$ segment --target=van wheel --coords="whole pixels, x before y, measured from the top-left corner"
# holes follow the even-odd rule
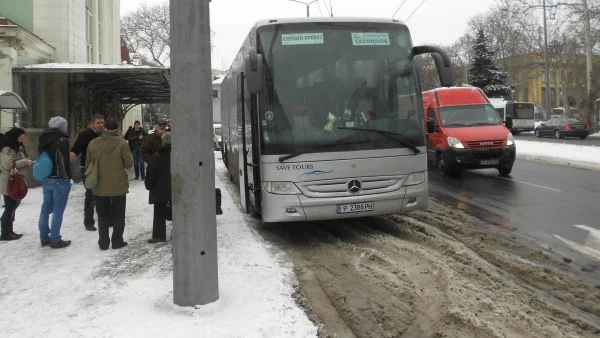
[[[556,130],[554,135],[556,139],[561,139],[563,137],[561,132],[558,130]]]
[[[541,138],[541,133],[539,129],[536,129],[535,131],[535,135],[537,138]]]
[[[509,176],[512,170],[512,166],[501,166],[497,168],[499,169],[498,170],[499,174],[501,177],[505,177]]]
[[[448,167],[443,159],[438,160],[438,169],[442,175],[442,176],[449,177],[461,177],[463,172],[459,169],[451,168]]]

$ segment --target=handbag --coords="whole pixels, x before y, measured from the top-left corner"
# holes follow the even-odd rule
[[[24,178],[21,174],[19,174],[15,166],[15,163],[13,163],[13,167],[9,176],[9,179],[7,187],[7,195],[15,200],[22,200],[26,196],[28,192],[28,188]]]
[[[93,159],[89,166],[87,167],[85,172],[84,175],[85,176],[84,185],[86,189],[93,189],[98,183],[99,178],[98,175],[98,162],[101,156],[104,151],[104,148],[100,150],[100,153],[96,159]]]

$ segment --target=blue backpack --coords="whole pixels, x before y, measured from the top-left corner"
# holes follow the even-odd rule
[[[53,163],[47,152],[43,151],[34,163],[33,168],[33,176],[35,180],[39,181],[43,181],[47,179],[51,176],[53,168]]]

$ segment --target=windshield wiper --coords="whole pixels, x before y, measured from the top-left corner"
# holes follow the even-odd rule
[[[469,124],[469,126],[488,125],[499,125],[499,123],[485,122],[476,122],[478,123],[473,123]]]
[[[295,153],[290,154],[282,156],[278,158],[279,162],[282,162],[306,153],[310,153],[315,151],[313,150],[316,150],[325,149],[329,147],[341,145],[351,145],[356,144],[367,143],[371,141],[365,139],[365,140],[356,141],[348,142],[336,143],[316,144],[310,147],[308,147]]]
[[[449,123],[447,124],[442,124],[446,127],[457,126],[463,126],[461,127],[467,126],[466,124],[462,123]]]
[[[413,150],[416,155],[421,152],[416,146],[409,141],[407,141],[404,135],[400,133],[397,133],[383,130],[373,129],[358,128],[344,127],[339,127],[336,129],[362,131],[369,132],[378,133],[393,140],[400,142],[403,146]]]

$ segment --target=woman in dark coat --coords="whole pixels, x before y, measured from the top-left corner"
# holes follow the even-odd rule
[[[146,170],[146,175],[144,181],[146,189],[149,190],[149,203],[153,205],[154,209],[152,238],[148,240],[148,243],[157,243],[166,241],[166,221],[170,217],[172,196],[171,191],[171,176],[170,165],[171,143],[171,132],[166,132],[161,137],[164,146],[158,152],[154,154]]]

